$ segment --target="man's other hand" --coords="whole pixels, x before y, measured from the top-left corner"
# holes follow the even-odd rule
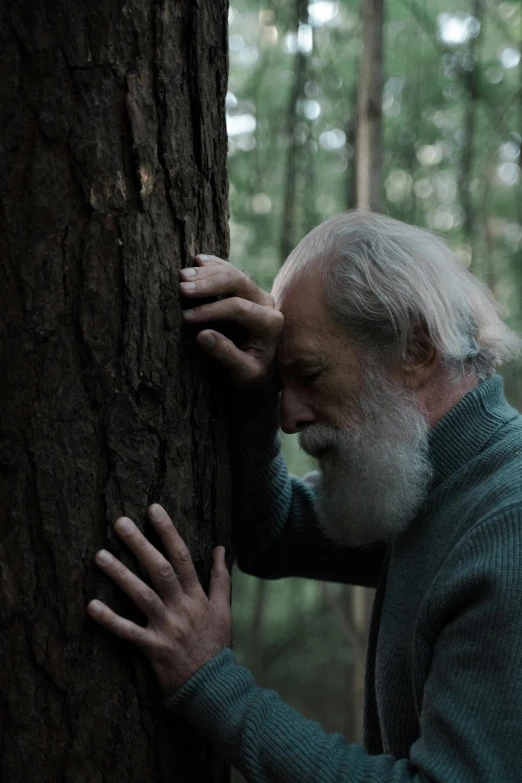
[[[208,599],[200,585],[189,551],[162,506],[155,504],[148,508],[150,518],[164,546],[169,559],[165,559],[150,543],[129,518],[123,517],[116,521],[115,530],[150,575],[154,590],[149,587],[117,559],[104,550],[97,552],[95,562],[129,596],[148,619],[147,627],[140,626],[118,615],[99,600],[90,601],[87,608],[94,620],[117,636],[131,642],[141,649],[150,662],[164,696],[170,695],[179,689],[202,665],[231,644],[230,577],[225,563],[223,547],[217,547],[213,553],[213,562]]]
[[[202,324],[214,321],[231,321],[245,328],[248,335],[247,339],[239,346],[215,329],[203,329],[197,336],[197,343],[202,349],[228,368],[233,382],[238,386],[263,386],[275,376],[274,360],[278,341],[283,326],[284,316],[276,309],[273,297],[258,287],[251,278],[228,262],[211,255],[199,255],[195,258],[197,266],[179,270],[181,294],[189,299],[205,298],[226,295],[223,299],[183,311],[187,323]]]

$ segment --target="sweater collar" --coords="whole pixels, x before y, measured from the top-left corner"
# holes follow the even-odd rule
[[[429,455],[433,470],[431,490],[467,463],[482,450],[488,441],[499,427],[519,414],[508,404],[504,395],[503,378],[499,375],[494,375],[484,381],[465,395],[428,433]]]

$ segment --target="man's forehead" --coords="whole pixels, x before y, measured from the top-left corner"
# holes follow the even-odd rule
[[[295,309],[291,314],[285,313],[285,321],[278,345],[277,354],[277,361],[282,366],[287,366],[294,363],[298,359],[313,359],[323,355],[331,343],[335,329],[334,325],[325,321],[322,313],[307,311],[305,305],[297,311]]]
[[[272,291],[278,307],[284,312],[285,316],[289,315],[293,317],[299,318],[311,311],[320,312],[323,308],[323,291],[322,276],[319,269],[311,269],[308,273],[290,277],[281,276],[276,277]]]
[[[286,367],[298,361],[303,362],[313,360],[324,355],[336,330],[335,326],[328,316],[323,304],[320,283],[316,276],[308,276],[287,287],[280,301],[279,307],[285,319],[277,350],[277,361],[280,366]]]
[[[286,338],[283,336],[278,345],[276,358],[279,365],[283,367],[287,367],[297,362],[314,361],[321,353],[321,349],[318,339],[313,337],[306,337],[306,335],[293,335]]]

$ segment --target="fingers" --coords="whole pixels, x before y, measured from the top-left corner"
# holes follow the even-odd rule
[[[174,568],[181,588],[187,593],[203,592],[188,548],[176,529],[172,521],[160,504],[154,504],[149,507],[148,512],[155,528],[164,546],[171,564]]]
[[[114,612],[102,602],[97,600],[89,601],[87,609],[91,617],[99,624],[117,636],[125,640],[133,643],[139,647],[145,647],[147,642],[147,634],[145,629],[126,619],[118,615]]]
[[[241,339],[239,348],[228,338],[213,330],[205,329],[197,335],[196,340],[198,345],[227,368],[230,372],[234,383],[239,386],[260,386],[272,379],[275,372],[274,358],[278,340],[282,331],[284,320],[282,313],[276,309],[273,297],[260,289],[252,279],[229,263],[214,256],[200,255],[196,257],[196,266],[180,270],[181,290],[184,296],[190,299],[224,297],[215,301],[190,308],[184,311],[184,317],[187,323],[200,324],[224,320],[235,322],[247,332]]]
[[[213,554],[213,564],[210,581],[209,592],[209,602],[216,608],[219,613],[230,613],[230,592],[231,588],[230,575],[225,562],[225,548],[221,546],[215,548]]]
[[[242,297],[258,304],[273,306],[273,298],[257,286],[255,282],[246,274],[229,263],[212,256],[197,256],[195,261],[201,265],[180,270],[179,275],[181,280],[180,287],[182,294],[188,298],[209,297],[225,294]]]
[[[230,262],[211,254],[198,254],[195,258],[197,264],[201,266],[201,265],[212,264],[229,264]]]
[[[164,613],[165,608],[161,600],[155,592],[117,559],[104,549],[96,554],[95,560],[98,567],[116,583],[133,601],[148,619],[155,619],[161,617]]]
[[[202,349],[229,370],[233,380],[236,384],[253,386],[257,384],[261,385],[267,381],[267,372],[265,366],[260,359],[253,353],[240,350],[232,341],[220,333],[212,330],[204,330],[197,335],[196,342]]]
[[[196,323],[223,320],[232,320],[250,330],[253,335],[266,336],[277,336],[281,330],[284,317],[279,311],[238,297],[232,297],[183,311],[183,316],[187,322]]]
[[[146,538],[132,521],[123,516],[116,521],[114,528],[118,535],[130,549],[149,574],[152,582],[161,599],[165,601],[172,600],[179,593],[180,586],[171,564],[161,554]]]

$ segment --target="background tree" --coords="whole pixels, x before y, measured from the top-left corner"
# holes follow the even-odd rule
[[[295,78],[289,92],[287,112],[286,131],[287,154],[281,236],[281,248],[280,259],[282,264],[294,246],[296,186],[296,179],[298,172],[298,158],[299,147],[304,142],[299,138],[307,134],[303,127],[298,128],[299,114],[303,103],[307,73],[307,58],[312,48],[312,42],[308,40],[312,34],[312,30],[308,23],[307,0],[294,0],[294,9],[295,17],[294,26],[295,56],[293,68]]]
[[[209,395],[208,371],[183,335],[177,269],[190,264],[196,251],[228,255],[224,112],[227,72],[226,1],[191,2],[94,0],[37,4],[24,0],[3,3],[0,22],[0,302],[2,364],[0,447],[0,778],[7,783],[36,780],[75,783],[223,781],[228,771],[206,743],[168,716],[145,660],[91,622],[84,607],[95,595],[132,617],[129,603],[93,565],[94,552],[105,545],[130,564],[111,527],[122,513],[145,525],[144,508],[154,500],[166,506],[191,550],[202,580],[206,581],[213,546],[228,542],[229,479],[221,401]]]
[[[358,77],[355,131],[355,169],[356,205],[358,209],[379,211],[383,202],[382,162],[383,158],[382,111],[384,76],[383,68],[384,56],[384,0],[361,0],[361,22],[363,43]],[[345,614],[352,632],[351,650],[353,655],[352,676],[352,690],[350,696],[350,713],[352,717],[352,735],[357,741],[362,735],[363,690],[366,646],[374,595],[374,591],[364,587],[355,585],[348,589],[349,602],[343,595],[346,603]]]
[[[358,79],[355,161],[357,194],[356,203],[359,209],[379,210],[382,200],[382,113],[383,59],[384,0],[362,0],[361,7],[363,46]]]

